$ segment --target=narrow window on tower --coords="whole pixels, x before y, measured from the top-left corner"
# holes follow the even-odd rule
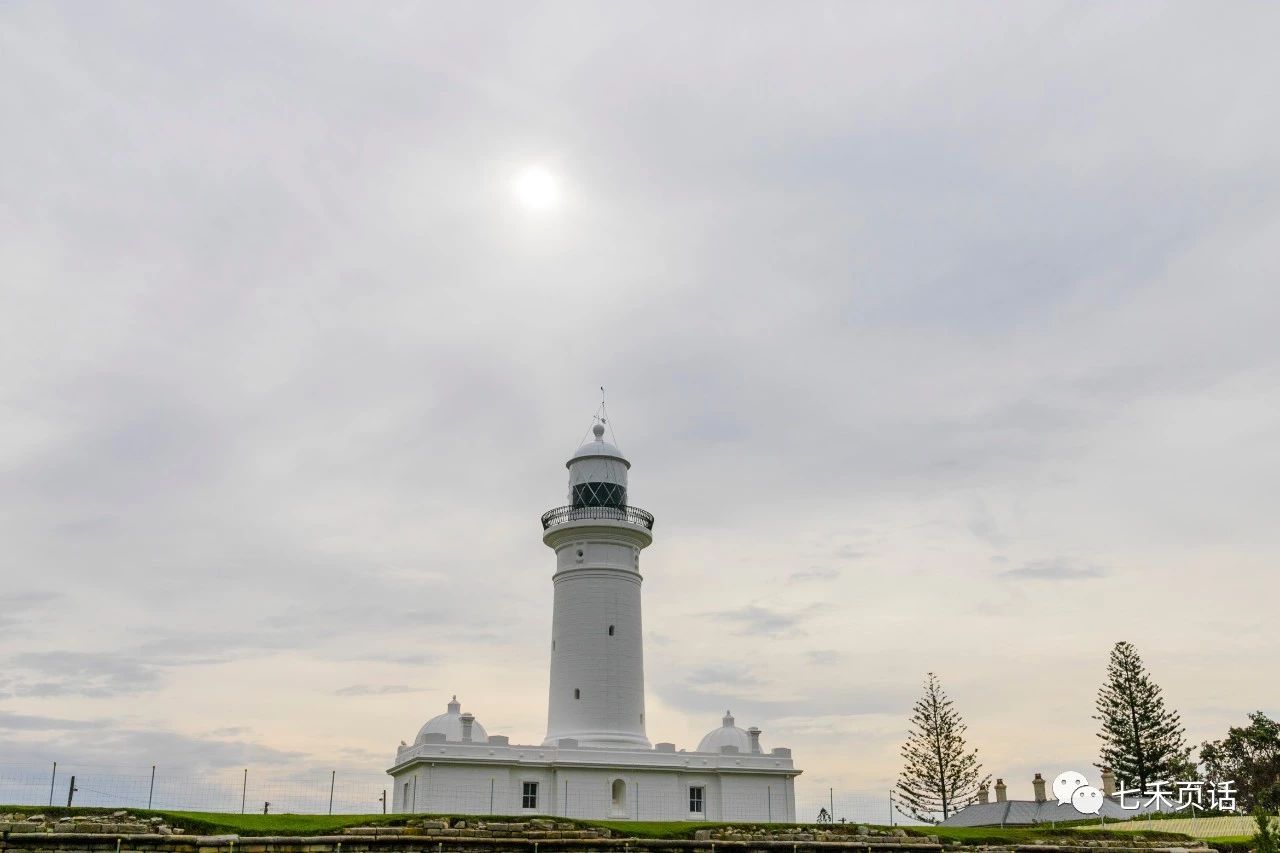
[[[611,624],[608,628],[608,635],[610,636],[614,636],[615,632],[615,626]]]
[[[538,782],[522,782],[522,809],[537,809],[537,796]]]
[[[581,697],[581,692],[579,688],[574,688],[574,699],[578,701]]]
[[[704,811],[704,787],[700,786],[694,786],[689,788],[689,813],[701,815]]]

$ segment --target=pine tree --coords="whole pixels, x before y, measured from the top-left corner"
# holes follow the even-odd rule
[[[936,823],[938,813],[944,819],[977,799],[978,786],[988,783],[990,776],[981,777],[981,766],[977,759],[977,749],[969,751],[964,736],[966,726],[933,673],[928,673],[924,683],[924,694],[914,705],[910,732],[901,752],[905,763],[895,787],[900,795],[899,801],[918,820],[928,823]]]
[[[1188,779],[1194,768],[1179,715],[1165,706],[1161,690],[1150,678],[1134,646],[1122,640],[1111,651],[1106,681],[1097,695],[1095,718],[1102,724],[1097,736],[1103,741],[1098,768],[1110,767],[1122,783],[1135,785],[1140,791],[1156,780],[1180,781]]]

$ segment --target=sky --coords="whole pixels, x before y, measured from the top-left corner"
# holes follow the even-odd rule
[[[911,706],[928,671],[939,675],[985,768],[1025,799],[1033,772],[1096,771],[1094,702],[1113,643],[1133,641],[1195,743],[1222,736],[1254,709],[1280,716],[1276,484],[1280,476],[1280,209],[1279,6],[1265,3],[546,3],[7,3],[0,10],[0,564],[0,768],[82,760],[116,768],[385,770],[396,749],[455,694],[491,733],[538,743],[545,732],[553,557],[540,540],[539,514],[565,501],[565,467],[607,388],[610,427],[632,462],[630,499],[658,518],[643,564],[648,735],[691,749],[726,710],[796,756],[801,800],[832,789],[878,796],[894,784]]]

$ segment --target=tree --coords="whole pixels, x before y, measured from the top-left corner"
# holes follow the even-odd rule
[[[1250,723],[1247,727],[1230,727],[1224,739],[1203,743],[1199,757],[1205,766],[1208,779],[1214,783],[1234,781],[1238,805],[1246,811],[1262,808],[1271,810],[1280,809],[1280,723],[1267,717],[1261,710],[1249,715]]]
[[[910,732],[901,752],[905,763],[896,785],[901,803],[917,819],[927,823],[935,823],[940,812],[943,819],[976,800],[978,787],[987,783],[991,776],[980,777],[981,766],[977,759],[977,749],[969,751],[964,736],[966,726],[933,673],[928,673],[924,683],[924,695],[914,704]]]
[[[1106,681],[1097,695],[1095,719],[1102,723],[1098,736],[1103,742],[1098,768],[1110,767],[1123,784],[1136,784],[1139,790],[1158,780],[1190,781],[1196,769],[1190,759],[1191,747],[1186,744],[1184,728],[1177,713],[1165,707],[1161,690],[1150,678],[1134,646],[1122,640],[1111,651]]]
[[[1280,853],[1280,839],[1277,835],[1280,831],[1272,821],[1269,814],[1259,807],[1254,812],[1254,816],[1257,827],[1257,832],[1254,839],[1254,850],[1258,853]]]

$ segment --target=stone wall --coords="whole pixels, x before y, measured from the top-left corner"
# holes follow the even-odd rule
[[[0,814],[0,835],[11,833],[27,834],[32,833],[136,835],[153,833],[159,835],[184,834],[184,829],[168,827],[163,818],[134,816],[124,809],[108,813],[50,817],[40,814]]]
[[[481,819],[409,819],[404,826],[367,826],[346,828],[339,836],[267,836],[199,835],[166,825],[160,817],[141,818],[119,811],[107,814],[49,818],[42,815],[0,815],[0,853],[595,853],[815,853],[838,850],[853,853],[952,853],[1188,853],[1188,848],[1204,849],[1202,842],[1188,842],[1186,847],[1174,847],[1168,842],[1074,838],[1069,844],[981,845],[942,844],[937,836],[915,836],[901,829],[886,830],[856,825],[809,827],[758,825],[718,826],[695,830],[693,839],[644,839],[622,836],[618,830],[540,818],[518,821],[488,821]]]

